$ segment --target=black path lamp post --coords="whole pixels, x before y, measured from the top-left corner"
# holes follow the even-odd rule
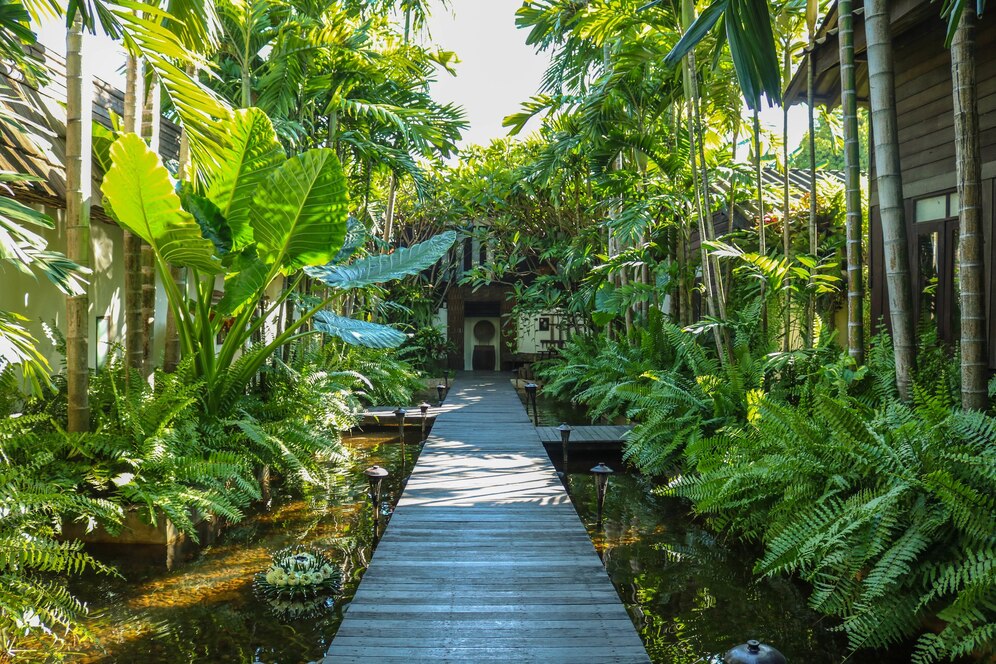
[[[532,382],[525,384],[524,388],[527,395],[527,403],[532,405],[534,420],[534,426],[539,427],[536,394],[537,396],[538,385]]]
[[[400,407],[393,412],[397,420],[399,429],[399,434],[401,442],[404,443],[404,431],[405,421],[407,414],[407,410]]]
[[[385,469],[376,465],[369,468],[364,471],[369,483],[369,495],[373,510],[375,524],[379,523],[381,490],[383,481],[390,473]]]
[[[436,385],[437,397],[438,402],[441,406],[443,399],[444,395],[448,388],[443,384],[441,383]]]
[[[426,440],[426,425],[427,413],[430,407],[430,404],[426,402],[422,402],[419,407],[421,414],[421,440],[424,441]]]
[[[610,468],[601,462],[590,470],[595,475],[597,491],[597,527],[601,529],[605,497],[608,484],[609,475],[615,472]]]
[[[774,648],[755,640],[749,641],[726,652],[722,660],[724,664],[787,664],[787,658]]]
[[[565,421],[557,427],[560,432],[562,444],[562,465],[565,475],[567,471],[568,455],[568,444],[571,436],[572,428]]]

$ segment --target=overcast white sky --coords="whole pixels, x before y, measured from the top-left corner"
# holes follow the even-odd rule
[[[515,12],[522,4],[522,0],[451,0],[452,10],[435,9],[429,25],[432,41],[449,50],[455,51],[461,59],[457,78],[444,74],[433,88],[439,100],[456,102],[466,109],[471,128],[464,134],[464,144],[486,143],[494,138],[506,135],[507,130],[500,125],[504,117],[518,111],[521,103],[537,93],[548,59],[547,54],[536,54],[533,49],[525,44],[526,31],[515,28]],[[526,131],[538,124],[533,122]]]
[[[518,111],[521,103],[537,93],[548,59],[546,53],[538,54],[525,43],[526,31],[515,28],[515,12],[523,0],[450,0],[451,10],[442,9],[440,0],[435,0],[436,6],[429,23],[432,42],[457,53],[461,61],[456,67],[458,74],[455,78],[443,72],[433,90],[437,100],[454,102],[464,107],[470,127],[464,134],[463,145],[486,143],[507,133],[501,124],[504,117]],[[88,37],[86,45],[86,63],[94,74],[115,85],[123,86],[123,49],[104,37]],[[41,27],[40,38],[43,44],[61,53],[65,50],[65,30],[61,23],[55,22]],[[797,145],[805,131],[805,113],[803,105],[792,108],[790,124],[790,144]],[[764,126],[781,134],[781,109],[772,109],[762,114]],[[538,125],[535,120],[526,129],[526,133]]]

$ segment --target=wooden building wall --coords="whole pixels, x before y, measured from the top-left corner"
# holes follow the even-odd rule
[[[901,161],[907,198],[931,193],[954,185],[955,157],[950,51],[944,46],[946,24],[938,15],[896,38],[895,50],[898,123]],[[991,16],[985,16],[978,32],[977,66],[982,153],[987,160],[996,162],[996,56],[996,24]]]
[[[957,190],[950,52],[944,45],[946,25],[937,11],[932,13],[914,27],[895,37],[896,90],[900,154],[910,247],[910,263],[916,290],[916,254],[917,232],[915,212],[917,200]],[[996,20],[986,15],[979,24],[977,68],[981,142],[983,162],[983,212],[985,239],[990,367],[996,370],[996,301],[992,267],[996,262],[996,249],[992,232],[996,222],[996,60]],[[888,312],[881,225],[876,192],[873,180],[871,196],[869,263],[870,273],[867,291],[870,297],[873,331],[880,320],[888,326]],[[942,330],[952,330],[953,321],[937,321]]]

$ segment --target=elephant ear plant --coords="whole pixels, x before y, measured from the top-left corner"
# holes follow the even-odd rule
[[[116,220],[153,247],[157,269],[178,329],[182,357],[191,358],[191,379],[204,383],[206,412],[219,415],[243,394],[247,384],[274,351],[290,341],[312,333],[306,325],[313,320],[315,330],[340,337],[349,343],[380,348],[400,345],[405,335],[389,327],[339,316],[328,308],[344,291],[396,279],[424,270],[439,260],[456,240],[453,232],[442,233],[421,244],[384,256],[374,255],[344,265],[358,244],[356,223],[347,224],[346,180],[334,151],[322,147],[286,158],[270,121],[263,112],[251,108],[236,112],[227,126],[230,142],[224,160],[200,169],[202,181],[174,185],[159,158],[137,134],[120,136],[110,148],[111,165],[101,188]],[[252,339],[277,312],[306,272],[329,287],[328,296],[305,310],[279,334],[253,346]],[[188,288],[181,288],[169,276],[170,266],[188,269]],[[286,288],[260,308],[272,284],[287,277]],[[225,330],[223,342],[215,343],[221,331]],[[223,293],[219,300],[214,295],[220,287]]]

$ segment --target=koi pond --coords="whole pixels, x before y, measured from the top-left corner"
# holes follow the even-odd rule
[[[108,549],[96,551],[101,559],[117,566],[124,578],[89,576],[74,583],[73,590],[92,607],[88,625],[98,642],[72,661],[91,663],[224,663],[297,664],[322,658],[332,640],[370,558],[375,535],[363,469],[377,463],[391,471],[384,487],[381,511],[387,513],[399,497],[402,477],[411,470],[419,452],[417,430],[409,430],[403,456],[396,433],[345,436],[344,442],[349,454],[344,470],[330,490],[290,493],[276,488],[271,509],[249,515],[242,523],[229,527],[215,544],[204,549],[191,561],[167,572],[160,555],[130,547],[112,555]],[[654,662],[662,664],[712,663],[719,652],[753,637],[776,646],[794,663],[819,664],[909,662],[909,653],[847,655],[846,643],[830,621],[806,609],[804,588],[790,579],[757,580],[752,574],[753,554],[736,544],[722,541],[690,517],[683,501],[654,494],[652,481],[626,468],[617,449],[590,454],[574,454],[565,480],[574,503]],[[313,615],[280,618],[253,590],[254,575],[268,568],[273,553],[291,545],[321,548],[344,569],[341,597]],[[602,528],[595,527],[596,491],[590,467],[602,460],[616,471],[610,478]],[[544,424],[577,416],[581,411],[540,400],[540,413]]]

